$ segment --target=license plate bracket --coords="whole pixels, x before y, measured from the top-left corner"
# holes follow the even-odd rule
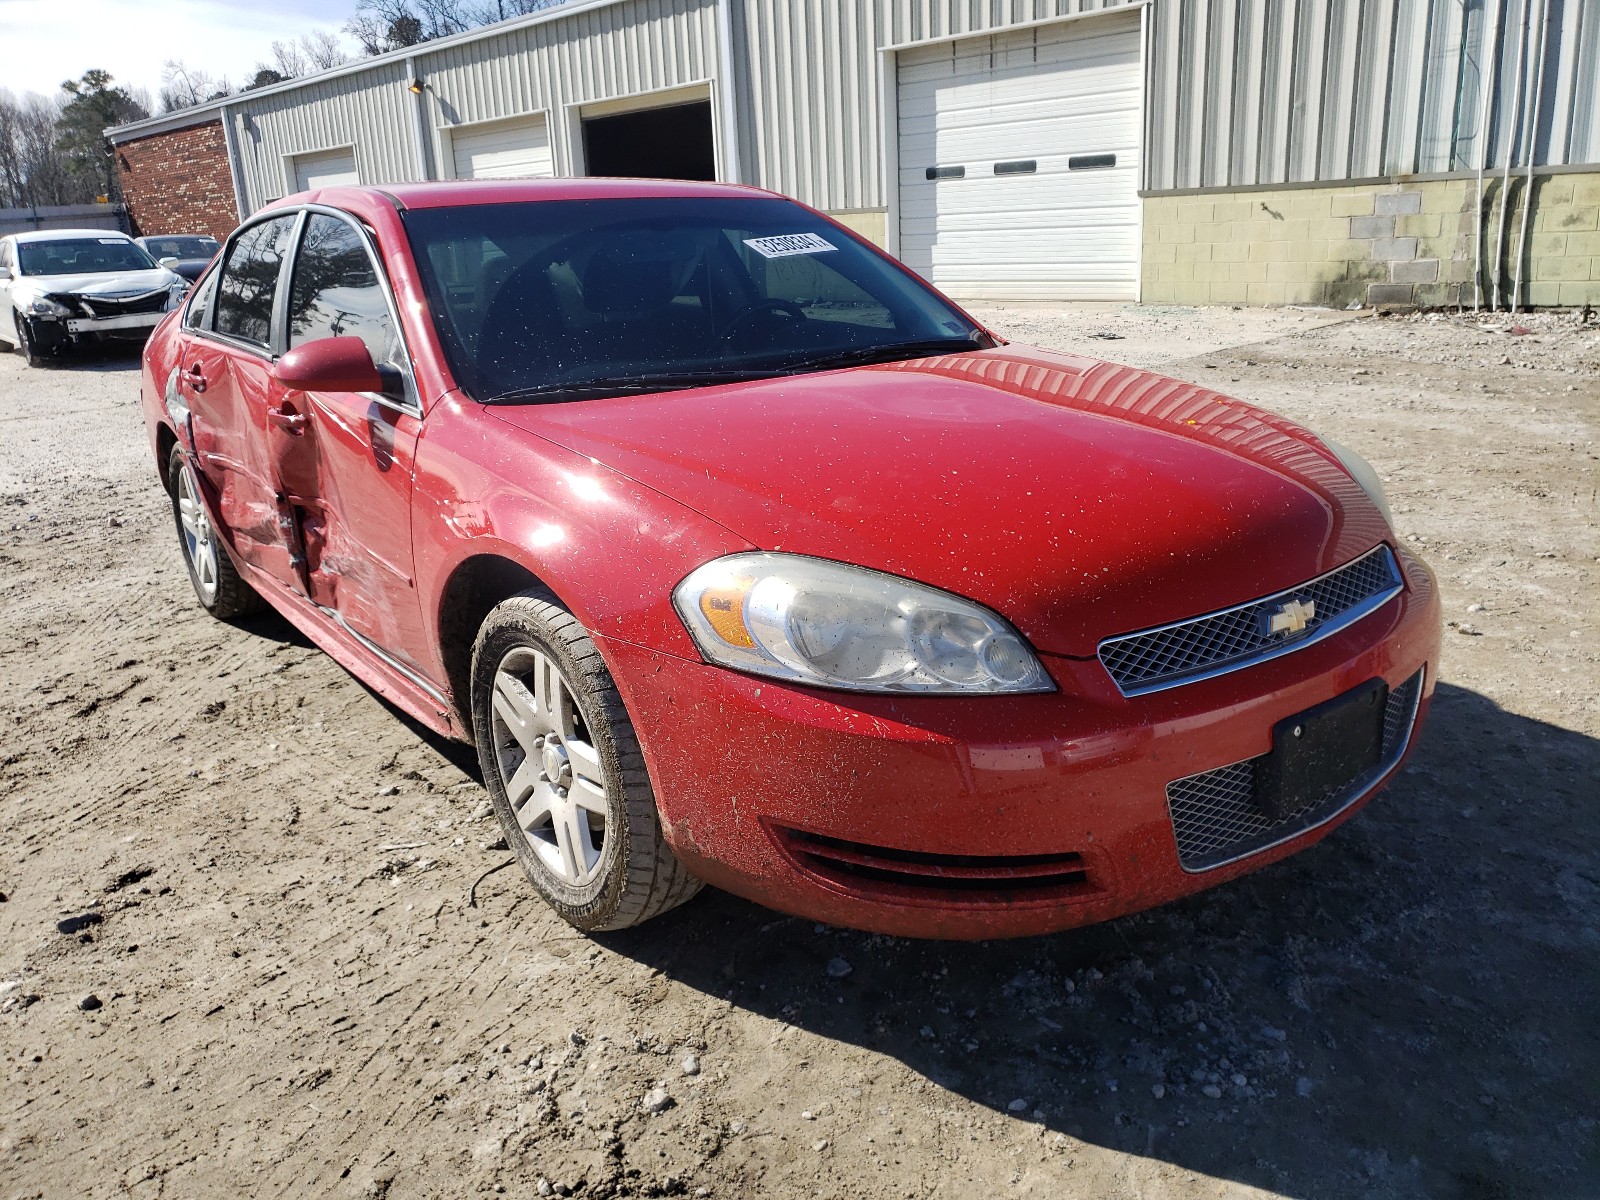
[[[1273,751],[1256,762],[1256,803],[1264,814],[1276,821],[1323,803],[1378,766],[1382,753],[1384,717],[1389,688],[1382,679],[1374,679],[1331,700],[1275,724],[1273,731]]]

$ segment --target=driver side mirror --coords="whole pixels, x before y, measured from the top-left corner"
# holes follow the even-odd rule
[[[274,377],[281,385],[292,390],[330,392],[368,392],[391,395],[396,391],[375,363],[364,341],[356,336],[340,336],[316,340],[291,349],[279,358],[273,368]]]
[[[6,266],[0,266],[0,281],[6,281],[12,279],[12,272],[10,268]]]
[[[170,256],[158,258],[158,265],[168,269],[175,269],[179,263],[180,259]]]

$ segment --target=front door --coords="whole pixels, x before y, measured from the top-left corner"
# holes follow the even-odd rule
[[[347,627],[404,665],[417,667],[422,636],[421,608],[413,582],[410,511],[415,452],[420,432],[420,410],[406,373],[406,356],[378,267],[353,219],[314,211],[308,216],[293,269],[286,323],[286,349],[332,336],[358,336],[366,343],[376,363],[389,368],[398,385],[396,394],[300,392],[277,386],[267,409],[267,444],[303,545],[306,581],[312,601],[337,613]]]

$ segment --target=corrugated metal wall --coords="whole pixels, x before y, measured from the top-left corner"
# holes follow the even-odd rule
[[[1487,145],[1489,165],[1520,160],[1531,135],[1537,164],[1600,163],[1600,0],[1149,0],[1146,187],[1152,190],[1308,182],[1475,169]],[[1141,0],[719,0],[730,6],[742,176],[833,211],[884,207],[881,48],[1132,6]],[[575,162],[564,106],[718,78],[718,0],[628,0],[416,54],[418,71],[426,80],[423,158],[439,171],[439,127],[548,110],[558,172]],[[247,201],[253,207],[286,190],[285,155],[354,143],[366,181],[415,179],[420,172],[415,115],[404,62],[388,63],[270,95],[233,100]],[[1484,87],[1495,99],[1482,113]]]
[[[247,203],[252,209],[290,190],[293,172],[285,168],[285,156],[354,143],[364,183],[420,179],[424,159],[431,175],[450,174],[439,158],[442,128],[540,111],[547,112],[558,172],[568,172],[574,160],[563,107],[567,105],[668,88],[715,78],[717,71],[717,0],[632,0],[576,13],[565,19],[517,28],[434,50],[419,45],[414,55],[416,73],[428,83],[423,95],[427,144],[420,160],[410,74],[404,60],[375,64],[372,68],[260,97],[245,95],[233,103]]]
[[[1488,120],[1491,165],[1502,163],[1514,139],[1519,162],[1532,121],[1514,105],[1526,5],[1536,65],[1539,32],[1546,33],[1534,162],[1541,164],[1600,163],[1600,0],[1150,0],[1146,188],[1153,190],[1307,182],[1474,169],[1481,151],[1480,104],[1485,83],[1495,90]],[[760,182],[832,210],[883,206],[880,48],[1128,6],[1129,0],[733,0],[742,98],[741,149],[748,171]]]

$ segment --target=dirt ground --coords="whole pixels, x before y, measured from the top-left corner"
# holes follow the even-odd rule
[[[412,727],[276,618],[234,627],[209,620],[194,603],[139,421],[135,360],[107,356],[33,371],[0,361],[0,1198],[295,1196],[438,1198],[478,1195],[794,1197],[1567,1197],[1600,1197],[1600,915],[1597,445],[1600,327],[1542,315],[1522,337],[1504,319],[1359,317],[1324,312],[1022,307],[981,312],[1013,336],[1151,366],[1264,403],[1361,450],[1387,480],[1400,534],[1439,570],[1450,628],[1433,721],[1402,780],[1318,848],[1241,881],[1155,912],[1045,939],[973,945],[927,944],[823,928],[711,892],[641,930],[586,940],[552,918],[513,870],[473,882],[505,858],[469,755]],[[641,1100],[660,1084],[670,1106],[650,1113]]]

